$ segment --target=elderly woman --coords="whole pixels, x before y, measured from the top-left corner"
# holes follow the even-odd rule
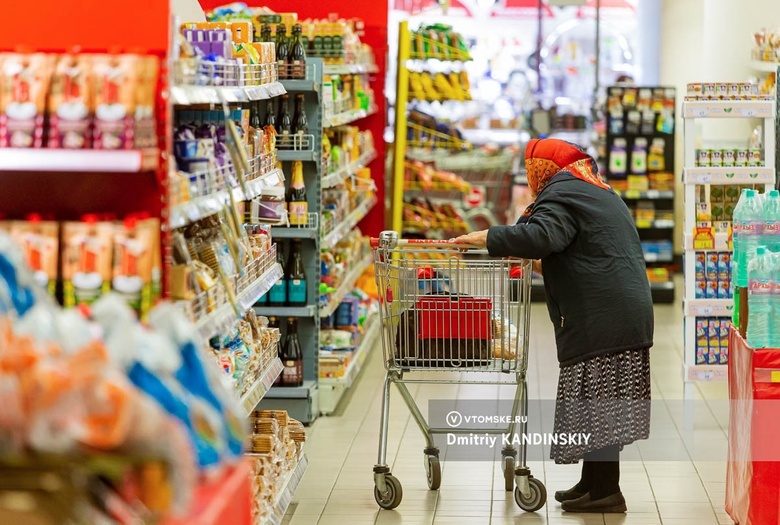
[[[625,204],[602,179],[592,158],[576,146],[554,138],[529,141],[525,161],[529,185],[535,200],[526,210],[516,225],[495,227],[459,237],[454,242],[486,247],[492,256],[541,260],[549,314],[554,325],[558,358],[560,367],[554,427],[556,433],[584,433],[592,435],[585,445],[553,445],[550,458],[561,464],[576,463],[583,458],[581,479],[573,488],[554,494],[565,512],[619,513],[626,511],[626,503],[619,487],[619,453],[623,446],[649,436],[650,402],[651,388],[649,350],[653,342],[653,307],[643,254],[634,222]]]

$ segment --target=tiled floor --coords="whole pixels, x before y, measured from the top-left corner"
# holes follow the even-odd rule
[[[442,487],[438,492],[427,490],[422,451],[425,442],[394,388],[391,404],[388,462],[403,486],[403,501],[395,511],[379,510],[373,495],[372,467],[376,461],[383,370],[380,346],[373,350],[361,378],[335,416],[319,418],[309,430],[307,449],[310,464],[286,517],[288,525],[332,525],[394,524],[425,525],[488,524],[611,525],[711,525],[732,523],[723,509],[725,490],[726,428],[728,417],[726,384],[697,384],[694,421],[684,417],[681,371],[682,351],[682,323],[679,304],[656,307],[655,345],[652,351],[653,398],[664,402],[653,405],[651,439],[626,448],[621,466],[621,486],[629,507],[626,515],[583,515],[564,513],[552,496],[554,491],[571,487],[579,478],[579,466],[555,465],[550,459],[529,464],[535,476],[544,480],[548,490],[548,505],[536,513],[525,513],[516,506],[511,493],[504,492],[501,466],[492,462],[443,462]],[[528,389],[532,399],[554,399],[558,368],[554,349],[552,328],[543,305],[533,305]],[[489,398],[504,394],[506,387],[463,385],[415,385],[411,390],[425,414],[426,400],[432,398]]]

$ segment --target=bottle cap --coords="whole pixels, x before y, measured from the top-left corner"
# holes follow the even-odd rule
[[[769,192],[769,196],[774,197],[780,197],[780,191],[776,190],[772,190]]]
[[[764,255],[766,251],[766,247],[764,246],[759,246],[756,251],[757,255]]]

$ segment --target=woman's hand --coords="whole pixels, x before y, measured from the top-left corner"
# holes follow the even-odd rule
[[[462,244],[474,249],[483,249],[487,247],[487,238],[488,230],[482,230],[484,231],[472,232],[454,239],[454,244]]]

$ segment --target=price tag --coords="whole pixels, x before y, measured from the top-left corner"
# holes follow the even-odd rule
[[[624,192],[625,197],[628,199],[639,199],[640,197],[640,191],[636,190],[628,190]]]
[[[711,315],[713,312],[713,308],[710,306],[699,306],[699,307],[695,309],[697,311],[698,315],[707,316]]]
[[[755,117],[757,113],[755,108],[745,107],[746,108],[742,108],[741,112],[742,116],[747,117]]]
[[[647,253],[646,252],[645,257],[646,262],[653,262],[653,263],[658,261],[658,254],[652,253]]]
[[[770,381],[773,383],[780,383],[780,371],[774,370],[772,370],[770,376]]]
[[[639,229],[648,229],[652,227],[652,221],[645,219],[638,219],[636,222],[636,227]]]
[[[713,373],[711,372],[701,372],[699,375],[699,379],[705,381],[711,381],[713,378]]]
[[[646,192],[646,194],[648,199],[658,199],[660,196],[660,192],[657,190],[650,190]]]
[[[704,107],[706,108],[694,108],[692,112],[694,117],[697,118],[703,118],[708,116],[709,114],[709,108]]]

